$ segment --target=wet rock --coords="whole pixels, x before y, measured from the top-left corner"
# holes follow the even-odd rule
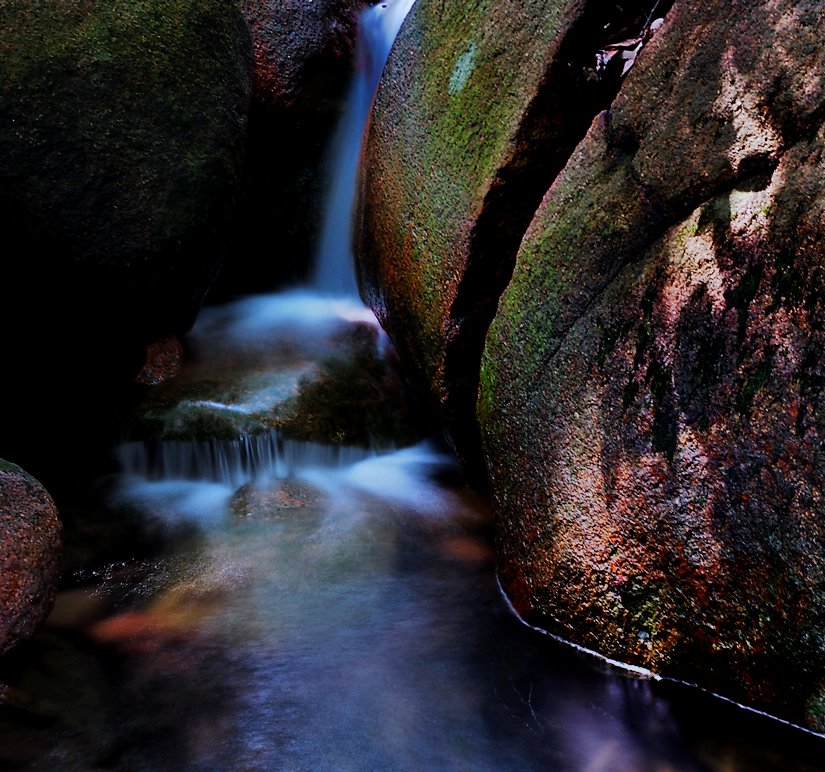
[[[418,0],[403,26],[382,78],[365,151],[362,210],[363,229],[359,257],[365,295],[392,339],[412,375],[435,400],[448,436],[477,485],[484,478],[474,408],[483,338],[501,292],[509,279],[519,242],[544,193],[599,109],[608,104],[619,83],[595,77],[596,52],[612,37],[640,31],[649,10],[644,3],[601,4],[570,0],[440,2]]]
[[[822,161],[825,58],[814,3],[678,3],[633,66],[610,112],[600,115],[548,192],[520,247],[516,268],[488,335],[482,366],[479,415],[494,496],[501,582],[516,607],[531,622],[608,656],[685,680],[818,731],[825,731],[825,669],[820,645],[825,638],[825,550],[821,500],[824,475],[822,393],[825,172]]]
[[[157,385],[173,378],[179,374],[183,360],[184,352],[182,342],[175,336],[168,336],[147,346],[143,367],[136,377],[136,383],[143,385]]]
[[[236,441],[242,435],[270,436],[275,429],[281,438],[338,446],[385,447],[408,444],[421,438],[428,428],[393,358],[381,350],[376,325],[340,321],[306,342],[297,337],[290,343],[274,337],[263,359],[257,347],[245,352],[241,345],[228,344],[226,352],[211,348],[205,361],[192,361],[176,380],[149,389],[125,424],[124,432],[131,440]]]
[[[238,517],[260,520],[281,520],[301,513],[314,514],[322,510],[325,500],[325,494],[308,484],[291,480],[280,480],[269,485],[257,485],[248,484],[239,489],[233,497],[230,506],[231,511]]]
[[[254,101],[256,108],[274,113],[291,111],[298,115],[302,124],[311,122],[314,116],[325,115],[328,119],[337,113],[340,94],[347,82],[354,51],[358,8],[363,4],[350,0],[318,0],[308,3],[297,0],[242,0],[240,7],[252,35],[255,65]]]
[[[0,596],[0,654],[4,653],[16,644],[32,635],[51,610],[60,574],[61,560],[62,528],[54,502],[40,483],[16,465],[0,460],[0,573],[3,590]]]
[[[255,61],[245,186],[245,201],[235,251],[212,290],[213,299],[272,288],[305,275],[314,250],[327,172],[325,158],[331,134],[341,113],[346,90],[353,67],[359,0],[243,0],[239,6],[250,30]]]
[[[372,326],[362,324],[353,326],[337,343],[339,352],[322,360],[318,372],[299,381],[297,394],[278,411],[277,427],[287,436],[296,439],[346,446],[379,447],[405,446],[419,440],[426,432],[427,426],[401,375],[395,361],[384,356],[378,347],[378,331]]]
[[[2,403],[15,406],[3,436],[9,446],[40,434],[38,423],[54,425],[54,400],[41,401],[45,383],[58,384],[66,401],[85,400],[75,413],[106,415],[108,396],[139,373],[146,345],[189,328],[228,245],[230,223],[240,190],[250,86],[251,45],[238,10],[227,0],[169,0],[137,4],[129,2],[39,3],[11,0],[0,8],[0,220],[4,237],[4,278],[0,292],[0,322],[9,332],[4,357],[15,365],[16,379],[3,379]],[[61,403],[60,422],[69,419]]]

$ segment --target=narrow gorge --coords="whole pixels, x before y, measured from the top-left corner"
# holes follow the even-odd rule
[[[499,770],[825,771],[825,591],[822,422],[825,59],[821,1],[386,0],[143,0],[53,4],[10,0],[0,11],[0,216],[8,236],[0,309],[7,335],[0,459],[0,757],[2,769]]]

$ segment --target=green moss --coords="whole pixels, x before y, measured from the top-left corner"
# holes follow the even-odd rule
[[[401,197],[392,207],[405,215],[396,219],[394,241],[404,247],[405,270],[411,288],[403,308],[429,381],[439,390],[438,378],[445,354],[445,332],[457,283],[462,274],[474,226],[496,177],[512,158],[520,122],[545,74],[547,49],[559,33],[567,2],[547,3],[542,13],[515,3],[502,6],[492,0],[477,2],[462,1],[450,4],[418,3],[399,38],[399,50],[415,50],[414,76],[405,57],[391,58],[383,81],[388,84],[405,83],[399,99],[378,100],[376,125],[391,124],[398,128],[383,135],[379,153],[403,160],[403,171],[393,170]],[[407,224],[415,222],[415,233],[411,236]],[[389,93],[399,96],[397,86],[391,86]],[[404,37],[415,35],[414,42]]]
[[[643,207],[633,179],[632,157],[619,151],[610,151],[605,165],[605,147],[596,137],[592,143],[577,151],[584,154],[576,164],[569,165],[554,184],[554,195],[542,205],[517,257],[517,268],[499,306],[499,316],[508,317],[507,331],[528,354],[518,379],[525,384],[533,382],[547,366],[548,352],[555,349],[584,310],[590,299],[601,290],[606,279],[627,256],[639,255],[646,239],[646,232],[626,227],[636,216],[635,209]],[[639,344],[645,351],[652,337],[652,312],[648,311],[641,335],[648,335]],[[605,200],[627,201],[627,207],[618,221],[614,211],[605,205]],[[609,340],[604,339],[600,352],[600,360],[608,355]]]
[[[479,389],[476,414],[483,433],[490,424],[496,410],[496,369],[494,361],[485,354],[482,359],[480,371]]]
[[[420,438],[404,389],[384,360],[378,357],[371,350],[362,350],[353,358],[331,358],[324,362],[320,374],[302,380],[297,396],[279,409],[274,424],[287,436],[295,439],[342,445],[355,445],[364,447],[406,445]]]
[[[764,359],[747,372],[745,378],[736,398],[736,408],[740,415],[745,415],[749,413],[751,409],[755,398],[758,393],[768,382],[771,376],[772,368],[773,352],[768,349]]]
[[[648,596],[644,602],[639,606],[634,616],[634,620],[640,633],[647,633],[651,638],[655,638],[660,632],[662,620],[662,614],[661,603],[659,597],[655,596]]]
[[[808,726],[815,731],[820,732],[825,732],[825,691],[820,690],[813,696],[809,700],[806,707],[806,711],[808,722]]]
[[[0,146],[6,165],[0,177],[8,196],[27,201],[26,215],[43,220],[33,226],[78,245],[78,249],[112,261],[124,254],[138,254],[188,236],[199,227],[207,234],[225,221],[240,175],[245,120],[250,84],[249,60],[241,19],[231,0],[118,0],[60,3],[43,0],[11,0],[0,5]]]
[[[19,473],[24,473],[22,469],[17,465],[0,458],[0,471],[5,472],[18,474]]]

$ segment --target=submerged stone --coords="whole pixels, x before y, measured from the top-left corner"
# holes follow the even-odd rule
[[[234,495],[230,503],[230,509],[238,518],[250,518],[254,520],[280,520],[298,515],[314,515],[322,511],[326,501],[325,494],[306,483],[289,480],[280,480],[266,485],[254,484],[243,485]]]

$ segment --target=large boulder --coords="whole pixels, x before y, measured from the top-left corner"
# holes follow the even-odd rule
[[[0,459],[0,582],[3,588],[0,594],[0,655],[32,635],[51,610],[57,589],[61,564],[62,529],[56,508],[50,496],[39,482],[17,466]]]
[[[332,132],[341,114],[346,90],[353,68],[359,0],[242,0],[240,8],[251,34],[254,56],[254,72],[243,215],[238,225],[237,248],[232,260],[227,262],[210,296],[217,299],[271,288],[306,275],[315,249],[324,191],[327,179],[326,155]]]
[[[4,424],[4,441],[11,441],[11,418],[19,419],[18,439],[37,436],[59,400],[43,397],[57,386],[68,403],[89,389],[89,406],[140,370],[146,345],[189,328],[228,245],[232,215],[240,190],[250,86],[252,51],[248,32],[232,0],[113,0],[78,3],[47,3],[10,0],[0,7],[0,219],[4,238],[3,280],[0,284],[0,322],[5,331],[4,362],[15,378],[3,378],[2,400],[12,414]],[[58,421],[71,413],[59,408]]]
[[[337,115],[340,105],[340,95],[348,80],[355,44],[357,18],[358,0],[318,0],[308,3],[301,0],[242,0],[239,7],[251,31],[255,62],[254,101],[255,109],[263,109],[275,113],[296,115],[295,120],[303,129],[311,131],[318,115],[328,119]]]
[[[501,292],[509,279],[519,242],[544,193],[597,112],[610,102],[619,81],[596,77],[596,52],[610,39],[642,30],[648,3],[601,4],[584,0],[458,0],[449,3],[419,0],[403,25],[381,81],[366,144],[361,208],[362,238],[358,252],[365,296],[391,337],[411,373],[434,397],[447,434],[468,471],[478,482],[483,477],[474,408],[483,338]]]
[[[490,328],[483,359],[479,415],[495,503],[501,583],[519,612],[531,622],[612,658],[688,681],[818,731],[825,731],[825,521],[823,515],[825,415],[822,411],[825,341],[825,165],[822,158],[825,61],[819,2],[713,1],[676,4],[629,74],[610,111],[599,116],[544,199],[521,245],[513,277]]]

